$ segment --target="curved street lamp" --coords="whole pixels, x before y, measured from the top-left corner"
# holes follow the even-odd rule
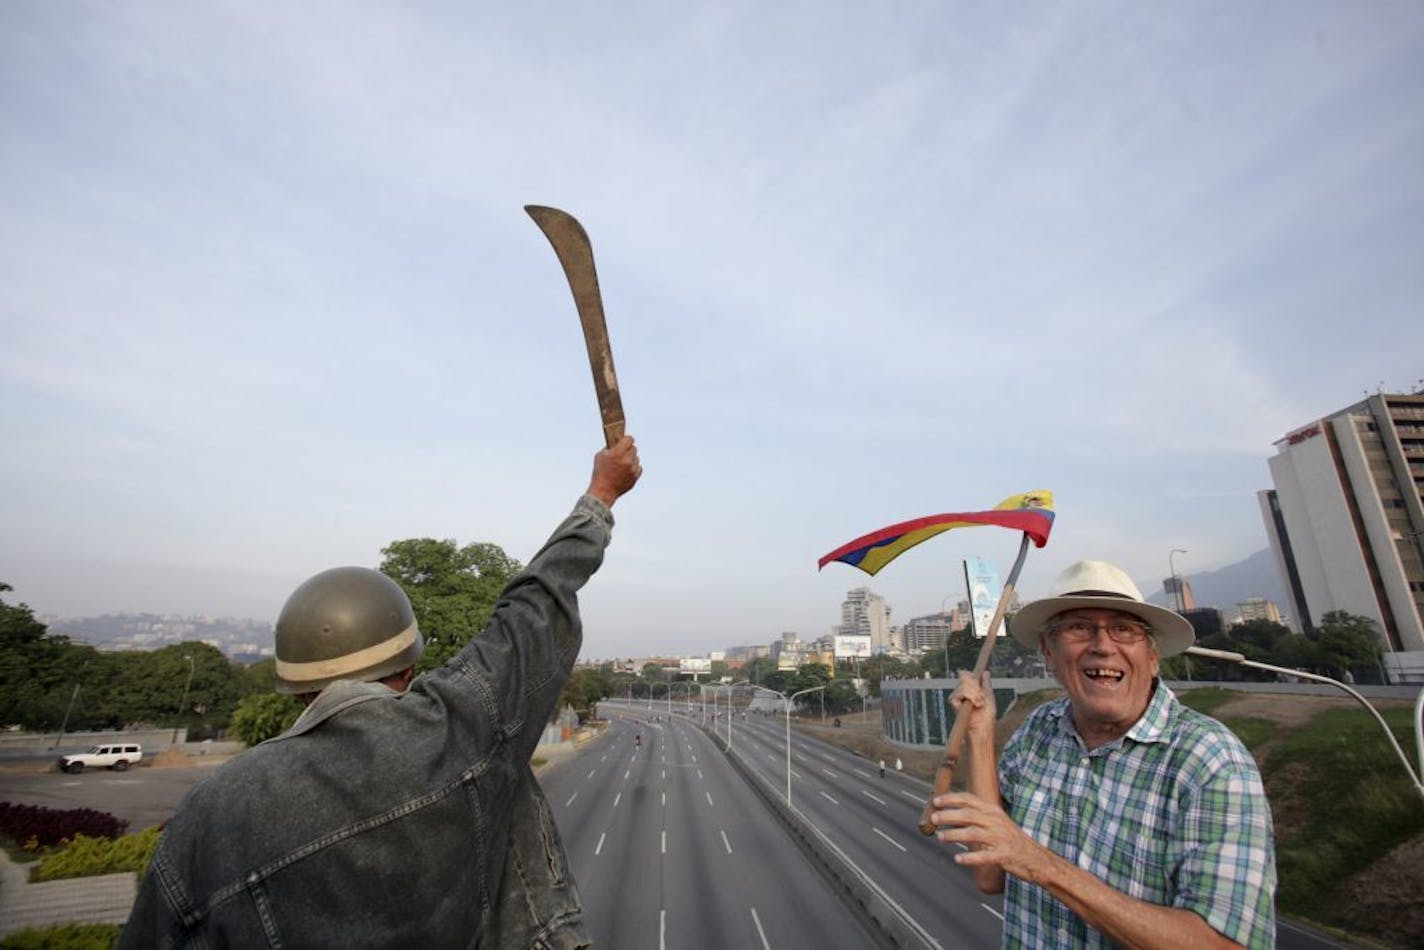
[[[1196,656],[1228,662],[1247,667],[1300,678],[1333,686],[1347,693],[1359,702],[1374,718],[1381,727],[1394,751],[1399,758],[1417,792],[1424,798],[1424,786],[1383,718],[1371,704],[1358,692],[1344,683],[1327,677],[1249,660],[1243,654],[1195,646],[1189,646],[1185,652]],[[1417,749],[1422,763],[1424,763],[1424,721],[1420,720],[1424,712],[1424,690],[1421,690],[1415,706],[1414,725]]]
[[[786,727],[786,759],[787,781],[787,802],[788,808],[792,808],[792,789],[791,780],[792,776],[791,763],[790,722],[791,710],[796,699],[802,695],[812,692],[825,690],[826,684],[818,685],[792,694],[787,701],[785,715]]]
[[[730,753],[732,746],[732,720],[733,716],[732,705],[732,700],[735,688],[740,685],[751,685],[746,679],[729,684],[725,687],[728,691],[727,734],[727,743],[726,750]]]

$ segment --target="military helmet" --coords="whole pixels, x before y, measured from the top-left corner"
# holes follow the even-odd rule
[[[318,573],[299,586],[288,598],[276,622],[275,633],[277,692],[291,694],[316,692],[337,679],[372,681],[397,673],[416,663],[425,648],[408,597],[396,582],[378,571],[361,567],[340,567]]]

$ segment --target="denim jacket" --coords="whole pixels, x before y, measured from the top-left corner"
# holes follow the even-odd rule
[[[577,948],[592,942],[582,922],[581,903],[552,814],[528,764],[582,643],[576,593],[600,565],[613,523],[608,508],[586,495],[526,568],[506,587],[486,628],[442,668],[420,675],[403,694],[378,683],[339,681],[325,688],[290,730],[236,757],[189,792],[163,834],[121,938],[120,947],[233,946],[245,947],[374,946]]]

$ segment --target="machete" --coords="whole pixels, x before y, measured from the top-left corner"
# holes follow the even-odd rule
[[[585,230],[574,217],[559,209],[527,204],[524,208],[549,240],[568,280],[582,327],[591,367],[607,446],[612,447],[624,435],[625,421],[590,241]]]

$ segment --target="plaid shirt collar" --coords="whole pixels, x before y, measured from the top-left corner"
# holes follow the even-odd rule
[[[1120,747],[1125,738],[1140,743],[1153,743],[1167,740],[1172,718],[1172,711],[1175,695],[1159,677],[1154,677],[1152,696],[1144,713],[1124,735],[1090,751],[1100,754]],[[1050,710],[1050,715],[1057,719],[1060,732],[1069,736],[1081,746],[1087,748],[1076,728],[1071,715],[1071,702],[1065,697]]]

